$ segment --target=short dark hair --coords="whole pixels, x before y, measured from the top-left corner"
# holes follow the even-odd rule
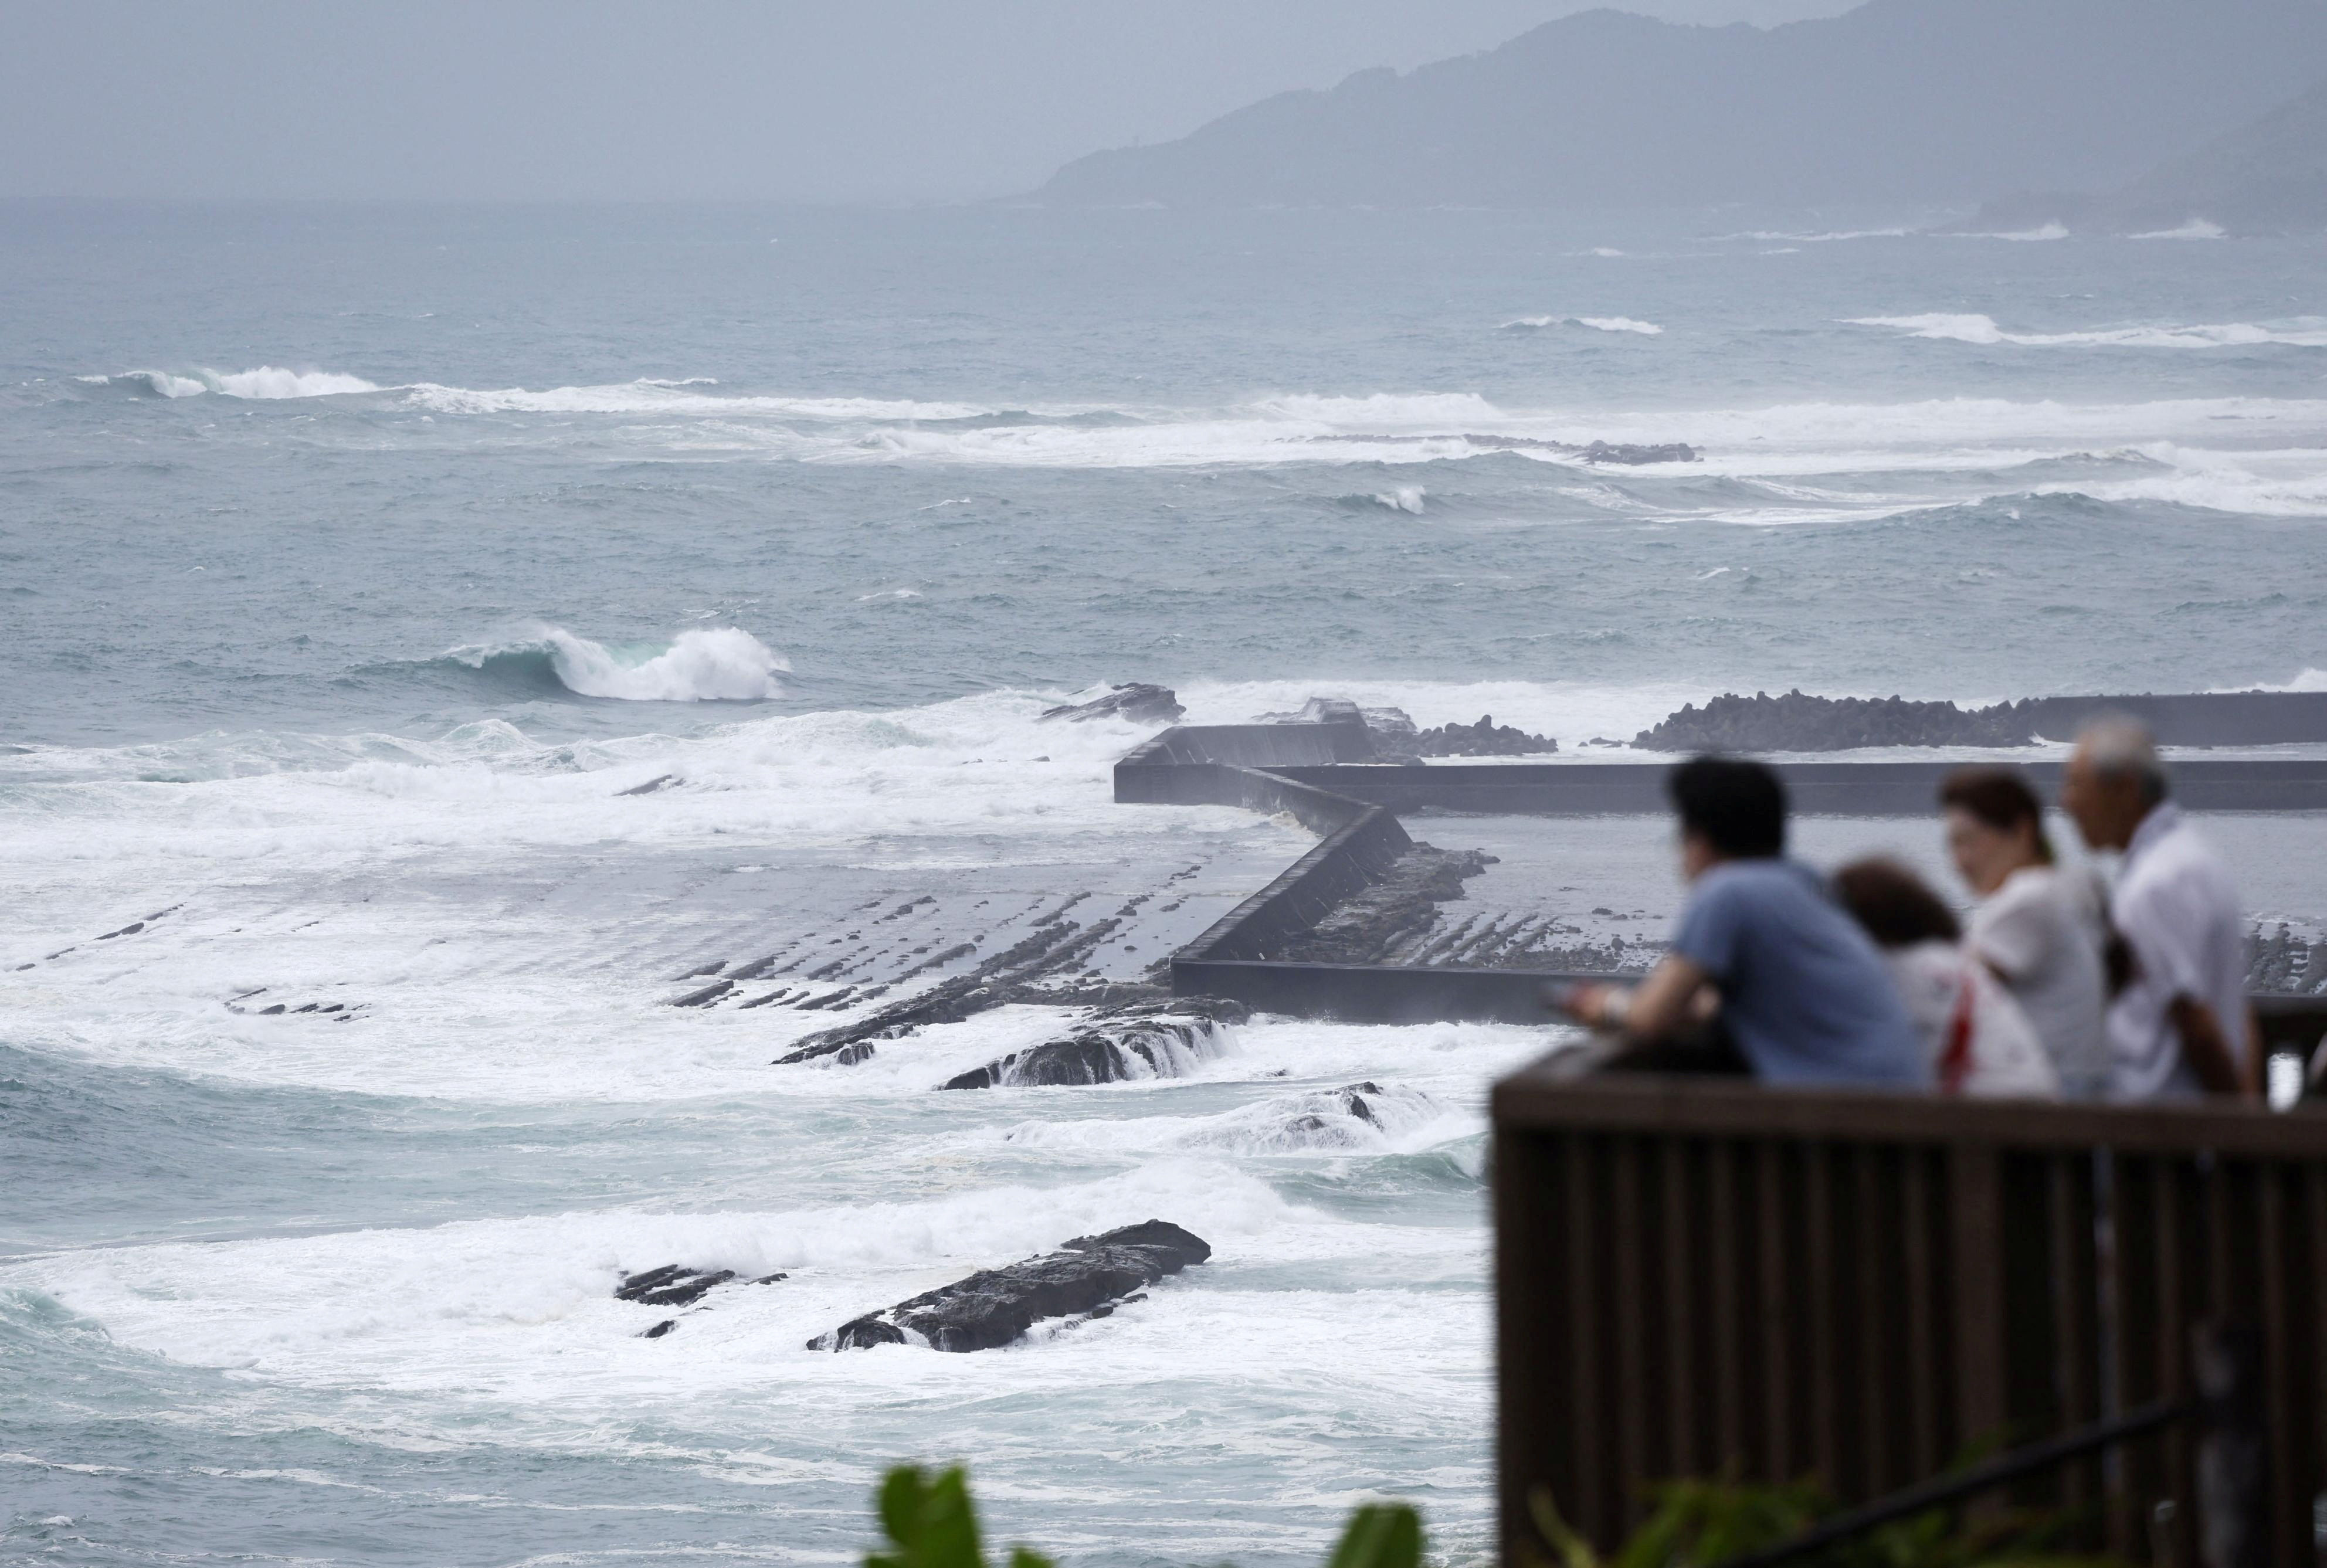
[[[1836,898],[1880,947],[1895,948],[1935,939],[1952,942],[1960,939],[1961,928],[1953,911],[1911,870],[1892,861],[1869,858],[1846,865],[1832,879]]]
[[[1684,831],[1701,835],[1722,856],[1739,859],[1773,857],[1784,853],[1788,804],[1785,787],[1774,770],[1759,762],[1709,754],[1696,757],[1675,767],[1668,779],[1668,789]]]
[[[2051,864],[2056,858],[2043,826],[2042,808],[2039,798],[2017,770],[2005,767],[1973,767],[1955,770],[1943,781],[1939,797],[1942,808],[1958,808],[1988,827],[2002,833],[2014,833],[2023,822],[2033,826],[2036,848],[2042,861]]]

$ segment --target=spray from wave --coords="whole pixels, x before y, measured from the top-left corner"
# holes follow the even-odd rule
[[[1628,333],[1651,336],[1663,334],[1664,329],[1661,325],[1629,317],[1592,317],[1540,315],[1519,318],[1503,323],[1504,330],[1542,330],[1568,326],[1580,327],[1610,333]]]
[[[731,627],[688,630],[661,648],[606,645],[547,625],[520,643],[456,649],[444,658],[524,686],[607,699],[646,702],[761,701],[782,695],[780,675],[790,668],[787,661],[743,630]]]
[[[201,368],[185,374],[142,369],[111,376],[79,377],[83,383],[130,392],[135,395],[175,399],[207,395],[217,395],[248,399],[275,400],[378,392],[378,385],[355,376],[326,371],[305,371],[265,365],[229,374]]]

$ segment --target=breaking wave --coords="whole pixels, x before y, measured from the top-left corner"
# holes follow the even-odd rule
[[[272,366],[261,366],[247,370],[226,373],[198,368],[185,374],[143,369],[109,376],[80,377],[81,382],[141,396],[175,399],[212,394],[248,399],[290,399],[377,392],[381,387],[359,377],[327,371],[301,371]]]
[[[2194,216],[2178,228],[2137,233],[2128,237],[2136,239],[2219,239],[2226,237],[2226,231],[2221,226],[2205,219]]]
[[[1646,335],[1661,335],[1665,329],[1660,325],[1628,317],[1592,317],[1540,315],[1516,319],[1503,323],[1503,330],[1541,330],[1565,326],[1576,326],[1605,332]]]
[[[478,670],[501,682],[538,692],[561,690],[583,696],[627,701],[676,702],[767,700],[783,695],[779,675],[790,667],[787,661],[747,632],[734,627],[688,630],[663,647],[609,647],[550,625],[519,643],[455,649],[440,660]]]
[[[941,421],[994,417],[995,410],[963,404],[855,397],[816,397],[717,394],[699,389],[709,383],[698,378],[686,381],[640,379],[621,384],[565,387],[536,391],[524,388],[473,389],[423,382],[405,389],[410,405],[432,412],[457,414],[528,413],[583,414],[755,415],[831,422],[857,420]]]
[[[1769,242],[1824,243],[1870,238],[1905,238],[1911,231],[1904,228],[1888,228],[1874,229],[1823,232],[1751,231],[1717,237],[1723,239],[1740,239]]]
[[[2230,323],[2128,327],[2056,333],[2011,332],[1985,314],[1932,313],[1848,319],[1845,324],[1888,328],[1912,337],[1994,345],[2202,349],[2276,345],[2313,348],[2327,347],[2327,318],[2304,317],[2285,324]]]

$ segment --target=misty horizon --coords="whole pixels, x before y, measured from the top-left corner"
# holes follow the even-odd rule
[[[1556,0],[1467,0],[1420,13],[1380,0],[1352,6],[1294,0],[1257,6],[1212,4],[1192,14],[1026,1],[976,14],[902,0],[837,13],[810,6],[558,5],[531,0],[480,9],[434,0],[396,7],[319,9],[276,0],[195,8],[144,7],[125,0],[54,8],[12,1],[5,13],[13,45],[0,63],[0,198],[289,200],[943,202],[986,200],[1034,190],[1070,161],[1097,150],[1172,139],[1251,101],[1386,66],[1399,70],[1494,47],[1546,21],[1590,7]],[[1621,8],[1688,23],[1773,24],[1849,9],[1848,0],[1661,0]]]

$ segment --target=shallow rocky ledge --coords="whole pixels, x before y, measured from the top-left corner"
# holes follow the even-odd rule
[[[1210,1245],[1174,1224],[1154,1220],[1069,1241],[1058,1251],[974,1275],[853,1321],[807,1342],[809,1349],[834,1350],[917,1342],[942,1351],[963,1352],[1005,1346],[1023,1337],[1035,1321],[1048,1319],[1102,1317],[1164,1277],[1210,1259]]]

